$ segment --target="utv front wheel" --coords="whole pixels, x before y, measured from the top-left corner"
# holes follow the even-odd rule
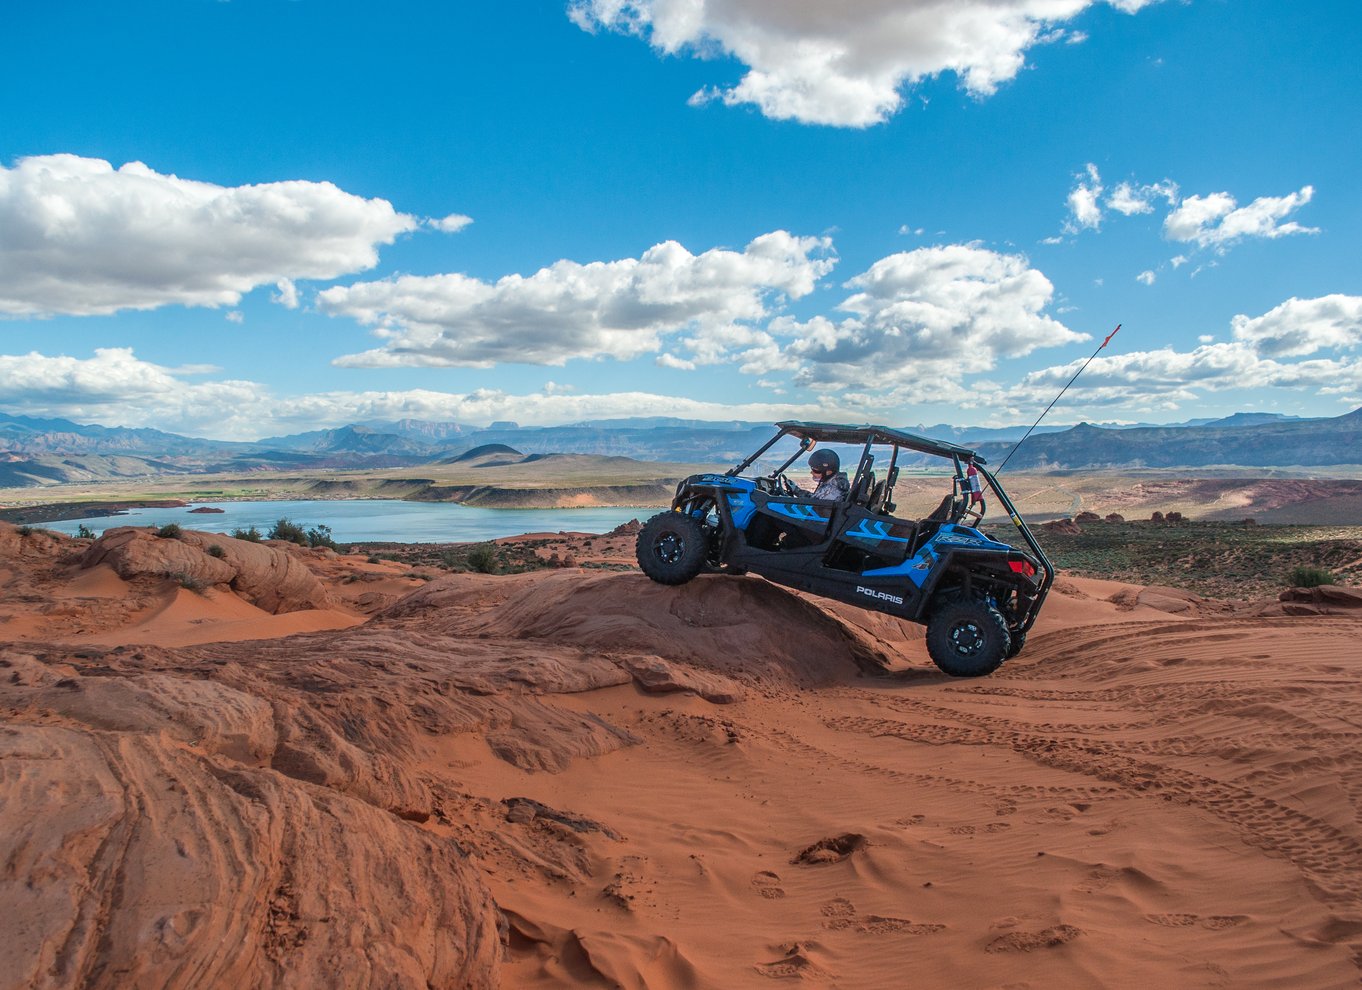
[[[997,669],[1011,654],[1011,638],[1004,619],[998,610],[981,601],[951,601],[937,610],[928,621],[926,640],[929,654],[936,665],[949,676],[966,677],[986,675]]]
[[[658,583],[673,585],[686,583],[699,574],[705,565],[708,552],[708,532],[699,521],[688,515],[674,511],[657,514],[642,527],[637,540],[636,553],[639,566],[647,576]]]

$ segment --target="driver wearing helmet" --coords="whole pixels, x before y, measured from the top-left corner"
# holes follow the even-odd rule
[[[809,458],[809,469],[817,485],[811,496],[816,500],[841,501],[846,499],[850,491],[850,483],[845,473],[840,471],[840,459],[834,451],[824,449],[813,452]],[[796,491],[804,495],[811,494],[796,486]]]

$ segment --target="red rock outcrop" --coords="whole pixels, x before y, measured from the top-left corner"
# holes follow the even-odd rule
[[[253,694],[217,681],[148,672],[123,667],[115,654],[99,665],[6,651],[0,704],[19,715],[0,734],[0,853],[12,878],[0,895],[0,916],[25,919],[0,941],[0,968],[7,986],[308,987],[365,985],[463,987],[494,987],[499,948],[496,909],[479,876],[453,842],[421,830],[357,795],[305,782],[271,765],[285,745],[296,716],[265,692]]]
[[[1310,588],[1291,588],[1279,593],[1279,614],[1296,615],[1356,614],[1362,609],[1362,589],[1336,585],[1324,585]]]
[[[169,577],[199,586],[225,586],[259,608],[274,614],[331,607],[334,603],[317,577],[289,550],[278,545],[266,545],[215,534],[185,531],[175,538],[160,538],[149,528],[120,527],[106,531],[81,557],[81,566],[88,568],[106,562],[125,580],[140,577]]]

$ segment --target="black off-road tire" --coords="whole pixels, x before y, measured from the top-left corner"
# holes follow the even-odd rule
[[[981,601],[957,599],[943,603],[932,615],[927,624],[926,642],[931,659],[946,674],[957,677],[971,677],[987,675],[997,669],[1011,654],[1012,641],[1005,620],[998,610]]]
[[[1026,643],[1027,633],[1023,631],[1021,632],[1011,632],[1011,643],[1007,655],[1007,659],[1011,659],[1019,654],[1023,649]]]
[[[639,532],[636,547],[636,555],[640,568],[651,579],[661,584],[676,585],[688,582],[705,569],[709,547],[709,531],[697,519],[680,512],[670,511],[661,513],[648,520]]]

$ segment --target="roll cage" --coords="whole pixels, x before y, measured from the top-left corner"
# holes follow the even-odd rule
[[[969,448],[880,425],[855,426],[801,421],[782,421],[775,424],[778,432],[755,452],[724,474],[736,478],[787,435],[800,439],[799,447],[773,474],[782,474],[796,459],[819,443],[838,443],[862,448],[851,482],[851,501],[865,500],[889,513],[894,512],[893,491],[898,479],[900,450],[904,450],[944,458],[953,464],[952,491],[933,514],[948,522],[978,526],[986,510],[982,506],[976,510],[970,507],[967,471],[970,460],[1044,570],[1046,589],[1054,580],[1053,567],[996,477],[986,469],[986,458]],[[873,473],[875,458],[873,451],[877,445],[889,445],[892,451],[883,481],[876,484]]]
[[[640,567],[649,578],[666,585],[686,583],[705,570],[738,575],[750,572],[778,584],[926,625],[928,653],[942,670],[954,676],[980,676],[1019,653],[1054,580],[1055,570],[983,457],[968,448],[883,426],[781,421],[773,437],[727,472],[696,474],[679,482],[670,510],[654,516],[641,527],[636,549]],[[818,499],[791,483],[784,472],[820,441],[859,448],[847,495],[838,500]],[[919,464],[906,453],[942,458],[951,465],[951,489],[936,509],[924,517],[900,516],[893,500],[902,462]],[[980,528],[988,504],[973,497],[971,481],[979,495],[991,493],[1018,531],[1024,546],[991,535]],[[797,449],[772,471],[743,477],[786,436],[798,439]],[[884,477],[874,476],[878,456]]]

